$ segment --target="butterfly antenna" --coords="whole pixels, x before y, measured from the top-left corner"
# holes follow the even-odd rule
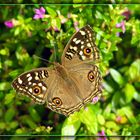
[[[33,58],[36,58],[44,61],[50,64],[54,65],[54,63],[47,60],[36,55],[33,55]]]

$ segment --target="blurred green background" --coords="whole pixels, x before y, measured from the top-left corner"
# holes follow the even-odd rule
[[[62,136],[75,135],[74,139],[90,139],[85,137],[76,137],[76,135],[84,136],[87,135],[99,135],[103,136],[107,135],[111,136],[114,135],[127,135],[127,136],[140,134],[140,63],[140,5],[60,5],[22,5],[1,5],[0,8],[0,134],[3,135],[57,135]],[[101,59],[99,66],[103,79],[103,93],[101,98],[97,104],[88,104],[85,109],[83,109],[66,118],[65,116],[53,112],[41,105],[34,104],[28,97],[20,96],[11,88],[11,81],[23,72],[37,67],[50,66],[48,63],[35,57],[35,55],[52,62],[56,61],[59,62],[65,46],[75,31],[88,24],[95,30],[96,38],[96,44],[100,51]],[[40,10],[40,14],[37,14],[36,9]],[[30,139],[31,137],[26,138]]]

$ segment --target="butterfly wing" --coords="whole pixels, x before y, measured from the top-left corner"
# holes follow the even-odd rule
[[[50,89],[46,98],[47,107],[48,107],[52,110],[64,115],[67,116],[77,111],[87,103],[92,101],[93,100],[94,100],[94,104],[100,98],[101,92],[101,76],[99,72],[98,67],[95,65],[88,64],[85,64],[81,65],[77,65],[77,67],[74,67],[70,70],[68,75],[64,78],[58,74],[56,74],[56,77],[53,83],[52,84]]]
[[[69,79],[67,81],[60,76],[57,71],[57,70],[46,68],[39,68],[24,73],[17,77],[12,83],[13,88],[19,93],[20,93],[29,97],[35,101],[35,103],[42,104],[46,103],[47,107],[56,112],[66,115],[66,116],[72,113],[83,106],[81,99],[78,95],[79,90],[78,89],[71,79],[67,78]]]
[[[97,66],[96,65],[86,64],[82,64],[84,65],[79,65],[76,67],[72,67],[74,68],[70,70],[70,75],[73,81],[76,85],[77,89],[78,87],[79,92],[82,97],[82,102],[85,104],[92,101],[95,103],[95,100],[99,101],[97,100],[100,98],[102,89],[101,86],[101,76]]]
[[[101,76],[97,66],[96,65],[92,63],[91,64],[88,62],[97,62],[95,61],[99,60],[99,51],[95,44],[95,37],[94,33],[92,29],[89,25],[87,25],[74,34],[67,45],[62,56],[62,65],[64,65],[67,69],[69,73],[70,77],[73,81],[78,89],[79,92],[77,92],[78,96],[80,96],[83,104],[85,104],[93,100],[98,98],[99,100],[101,93]]]
[[[54,81],[51,89],[50,89],[46,98],[47,107],[54,111],[64,115],[67,116],[76,111],[80,109],[83,105],[82,98],[79,96],[77,95],[80,95],[79,90],[76,86],[72,79],[68,78],[67,81],[62,78],[61,76],[57,75]]]
[[[17,91],[17,92],[30,97],[37,103],[41,104],[45,103],[45,94],[46,96],[48,89],[50,83],[51,85],[52,80],[52,78],[53,80],[55,75],[51,74],[54,72],[52,70],[45,68],[37,68],[39,69],[35,69],[24,73],[17,77],[12,83],[13,88]]]
[[[83,61],[84,61],[84,63],[88,61],[95,61],[99,59],[99,51],[95,44],[95,37],[94,33],[92,29],[89,25],[86,25],[86,26],[82,28],[72,36],[72,37],[66,46],[63,53],[62,58],[61,56],[62,65],[66,66],[67,68],[72,67],[76,65],[77,65]]]

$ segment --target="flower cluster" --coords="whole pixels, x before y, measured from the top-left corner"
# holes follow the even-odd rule
[[[116,24],[116,28],[121,28],[123,33],[125,33],[126,30],[125,25],[125,21],[124,20],[121,22]]]
[[[13,20],[7,20],[9,21],[5,21],[4,24],[7,28],[13,28],[14,26],[13,22],[11,21]]]
[[[77,32],[79,29],[78,27],[79,23],[76,18],[77,18],[77,15],[76,15],[69,13],[68,13],[67,17],[65,17],[62,15],[61,15],[60,11],[57,11],[57,18],[59,18],[61,22],[61,24],[62,24],[66,23],[69,19],[73,19],[74,23],[74,27]],[[34,20],[44,19],[46,18],[50,18],[52,17],[48,14],[46,14],[46,11],[44,7],[40,7],[40,8],[37,9],[37,7],[34,11],[35,13],[33,17]],[[14,20],[8,20],[4,22],[4,25],[8,28],[12,28],[16,26],[14,22],[12,21]],[[56,31],[56,32],[60,30],[55,26],[51,26],[50,28],[45,30],[45,31],[52,30]]]
[[[45,12],[46,12],[44,8],[42,7],[39,9],[35,9],[35,14],[33,18],[34,19],[40,19],[44,18]]]
[[[131,13],[128,9],[124,11],[121,15],[125,16],[124,17],[124,20],[123,20],[119,23],[116,24],[116,28],[121,28],[122,29],[122,33],[125,33],[126,29],[125,25],[126,27],[125,20],[129,20]],[[118,31],[117,36],[120,36],[120,33]]]
[[[106,136],[105,138],[105,133],[103,129],[102,131],[98,133],[99,138],[97,139],[100,140],[107,140]]]

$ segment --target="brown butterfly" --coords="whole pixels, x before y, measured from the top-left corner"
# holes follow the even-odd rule
[[[92,101],[96,97],[100,98],[101,92],[101,76],[98,67],[94,64],[89,62],[96,62],[96,60],[99,60],[99,51],[95,44],[95,38],[94,33],[92,29],[89,25],[87,25],[74,34],[66,46],[64,50],[63,54],[61,58],[61,64],[55,63],[54,67],[37,68],[33,70],[26,72],[22,74],[13,81],[12,85],[16,91],[23,94],[28,96],[33,99],[37,103],[42,104],[46,103],[47,107],[56,112],[66,115],[66,116],[76,111],[77,111],[87,103]]]

